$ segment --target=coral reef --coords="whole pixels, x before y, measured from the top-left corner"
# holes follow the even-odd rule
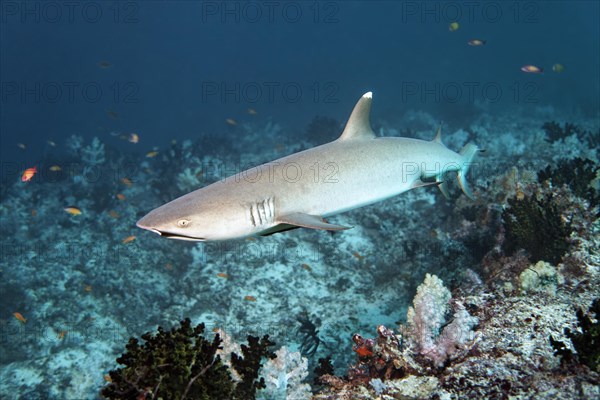
[[[566,327],[564,331],[565,335],[571,342],[576,351],[576,356],[563,342],[556,340],[550,335],[550,343],[555,350],[555,354],[561,356],[564,363],[567,364],[573,363],[575,359],[584,364],[595,372],[600,372],[600,298],[595,298],[587,313],[580,308],[577,311],[578,331],[573,331]]]
[[[232,379],[227,367],[222,361],[218,352],[222,341],[218,333],[211,341],[204,338],[205,324],[200,324],[192,328],[189,318],[180,322],[180,326],[167,331],[159,326],[157,334],[146,333],[141,337],[145,341],[141,346],[136,338],[131,338],[126,347],[127,351],[116,361],[125,367],[109,371],[110,382],[101,391],[102,396],[111,399],[139,398],[224,399],[254,399],[256,390],[265,387],[264,378],[257,380],[262,357],[276,357],[267,349],[274,344],[266,336],[261,339],[248,335],[249,346],[241,345],[242,357],[235,353],[231,353],[231,364],[242,378],[237,382]]]
[[[261,377],[263,377],[265,382],[265,388],[259,392],[258,398],[266,400],[279,399],[300,400],[309,399],[312,395],[311,386],[304,382],[308,375],[308,360],[298,352],[291,352],[284,346],[275,352],[276,357],[267,361],[261,370]]]
[[[505,252],[512,253],[519,248],[524,248],[529,254],[533,263],[542,260],[554,263],[558,263],[569,247],[568,239],[572,231],[570,223],[564,221],[554,196],[548,195],[540,199],[533,194],[529,196],[519,195],[508,200],[509,208],[505,209],[502,215],[506,232],[506,238],[503,244]]]

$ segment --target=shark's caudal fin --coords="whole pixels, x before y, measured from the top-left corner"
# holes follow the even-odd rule
[[[370,112],[372,100],[372,92],[366,92],[359,100],[355,106],[339,139],[337,139],[343,141],[357,139],[368,139],[375,138],[376,136],[370,125]]]
[[[462,157],[462,168],[458,172],[457,176],[458,182],[464,194],[471,199],[475,199],[466,179],[466,175],[468,171],[472,164],[472,161],[475,155],[480,149],[474,144],[468,143],[461,149],[460,154]]]

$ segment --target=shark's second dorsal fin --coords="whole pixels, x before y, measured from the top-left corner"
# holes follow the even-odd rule
[[[375,138],[376,136],[370,125],[369,119],[372,100],[372,92],[366,92],[359,100],[355,106],[339,139],[339,140],[368,139]]]
[[[438,143],[445,147],[445,146],[442,141],[442,135],[441,131],[442,127],[442,123],[441,122],[437,130],[435,138],[432,141],[436,143]]]

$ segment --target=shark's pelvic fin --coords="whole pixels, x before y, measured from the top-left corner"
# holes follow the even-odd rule
[[[350,227],[332,224],[325,221],[322,217],[303,213],[294,213],[286,215],[277,218],[277,222],[281,224],[285,224],[294,226],[298,226],[307,228],[323,230],[341,230],[350,229]]]
[[[466,175],[472,163],[472,160],[479,149],[477,146],[471,143],[467,143],[460,152],[463,159],[463,164],[462,168],[458,171],[457,176],[458,182],[464,194],[471,199],[475,199],[466,179]]]
[[[375,138],[376,136],[370,125],[370,112],[372,100],[372,92],[368,92],[361,97],[355,106],[339,139],[339,140],[368,139]]]
[[[441,178],[438,178],[439,186],[438,184],[438,186],[440,190],[446,199],[450,199],[450,195],[448,190],[448,186],[446,181],[440,181],[439,179]]]

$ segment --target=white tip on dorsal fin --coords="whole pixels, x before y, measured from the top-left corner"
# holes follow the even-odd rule
[[[372,100],[372,92],[366,92],[359,100],[355,106],[339,139],[339,140],[368,139],[375,138],[376,136],[370,125],[369,119]]]

